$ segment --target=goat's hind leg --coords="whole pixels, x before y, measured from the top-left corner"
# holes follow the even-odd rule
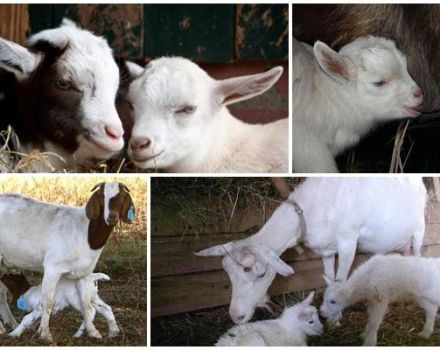
[[[418,335],[421,337],[426,338],[430,337],[433,332],[434,325],[437,312],[439,306],[425,299],[417,299],[417,303],[425,310],[425,321],[424,326],[422,330]]]
[[[10,310],[7,300],[7,288],[0,280],[0,315],[4,323],[8,325],[13,329],[14,329],[18,326],[18,322],[15,319]],[[0,321],[0,334],[5,333],[6,331]]]
[[[113,337],[117,336],[120,330],[119,329],[116,322],[115,317],[112,310],[110,306],[103,301],[102,299],[98,298],[92,301],[92,303],[97,312],[101,314],[106,320],[108,325],[109,333],[109,337]]]
[[[87,277],[82,279],[78,280],[77,285],[81,302],[84,320],[83,321],[85,327],[90,337],[101,339],[102,337],[101,335],[94,325],[93,322],[96,312],[95,308],[93,307],[90,292],[88,286],[89,281]],[[80,331],[79,329],[77,333]]]
[[[42,305],[40,304],[39,306],[30,313],[25,316],[22,320],[20,324],[10,333],[9,332],[9,336],[16,337],[20,337],[25,330],[28,329],[41,317],[42,313]]]

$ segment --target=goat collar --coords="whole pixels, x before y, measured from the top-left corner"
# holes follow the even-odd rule
[[[298,203],[294,200],[290,198],[285,201],[285,203],[289,204],[294,207],[295,212],[298,216],[300,223],[300,238],[297,242],[301,242],[304,238],[307,232],[307,228],[303,210]]]

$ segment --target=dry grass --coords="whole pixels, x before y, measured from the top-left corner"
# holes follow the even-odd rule
[[[104,272],[112,278],[110,282],[100,282],[100,295],[113,309],[117,321],[121,329],[121,334],[113,339],[106,338],[107,331],[106,324],[101,315],[97,315],[95,324],[105,338],[101,340],[90,339],[86,336],[78,339],[71,338],[81,323],[82,317],[76,310],[63,311],[51,319],[51,328],[54,338],[58,345],[146,345],[147,322],[146,317],[146,252],[146,179],[138,177],[95,176],[91,175],[78,177],[68,176],[52,176],[48,177],[28,176],[6,176],[0,178],[0,193],[12,191],[22,193],[41,200],[55,203],[73,205],[84,205],[90,196],[90,191],[96,183],[104,181],[119,181],[125,183],[130,190],[137,212],[137,216],[133,225],[121,224],[110,238],[99,260],[95,271]],[[0,336],[0,345],[43,345],[34,331],[28,331],[19,339],[11,339],[6,336]],[[35,284],[41,282],[41,275],[25,272],[31,282]],[[20,311],[14,310],[17,320],[21,320],[23,315]]]
[[[165,317],[154,318],[151,322],[151,339],[153,347],[162,345],[171,346],[206,346],[213,345],[220,336],[233,326],[228,314],[228,306],[220,307]],[[440,342],[440,325],[438,324],[432,336],[428,339],[421,338],[416,335],[422,328],[424,320],[424,312],[416,304],[395,304],[391,306],[378,332],[378,345],[387,346],[438,346]],[[308,345],[319,346],[360,346],[363,342],[359,337],[365,326],[367,318],[366,307],[360,303],[345,310],[340,327],[332,328],[326,325],[324,334],[318,337],[309,337]],[[302,300],[308,295],[308,291],[287,294],[273,298],[272,306],[274,313],[258,309],[252,321],[277,318],[285,306],[294,304]],[[314,302],[317,307],[322,301],[322,290],[320,290]]]

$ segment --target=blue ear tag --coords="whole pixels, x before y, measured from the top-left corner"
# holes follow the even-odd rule
[[[17,308],[24,311],[26,310],[26,306],[25,301],[23,297],[23,295],[21,295],[17,300]]]
[[[130,207],[127,213],[127,219],[131,222],[133,222],[135,217],[135,210],[134,206],[130,206]]]

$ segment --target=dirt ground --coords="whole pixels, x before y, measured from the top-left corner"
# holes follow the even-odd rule
[[[98,262],[95,272],[102,272],[108,274],[112,280],[99,282],[99,296],[112,307],[117,322],[121,331],[116,338],[107,338],[108,332],[106,321],[100,314],[95,317],[95,325],[103,337],[102,339],[93,339],[88,337],[86,333],[79,339],[73,338],[73,334],[77,331],[82,321],[82,315],[71,307],[51,317],[50,325],[52,334],[56,345],[71,346],[131,346],[147,344],[147,336],[146,259],[147,250],[146,245],[146,235],[140,232],[133,232],[120,236],[112,235]],[[34,329],[26,331],[19,339],[10,338],[6,335],[0,335],[0,346],[21,346],[28,345],[40,346],[44,345],[36,332],[39,322],[37,322]],[[38,283],[41,279],[41,275],[25,273],[31,283]],[[19,323],[24,313],[11,305],[14,315]]]
[[[163,317],[154,318],[151,322],[151,341],[153,346],[181,346],[196,345],[207,346],[215,344],[216,340],[230,328],[233,324],[228,315],[228,306]],[[440,346],[440,322],[437,322],[433,335],[428,339],[418,338],[417,333],[422,329],[424,320],[424,311],[412,303],[391,305],[378,333],[378,345],[383,346]],[[366,307],[362,304],[356,304],[345,311],[339,327],[332,328],[326,325],[323,335],[308,338],[308,344],[312,346],[362,346],[362,341],[359,337],[365,326],[367,318]],[[252,321],[274,318],[278,317],[285,305],[291,305],[303,300],[309,292],[298,292],[273,298],[272,306],[274,313],[258,309]],[[322,300],[322,290],[319,290],[315,298],[314,305],[319,306]]]

